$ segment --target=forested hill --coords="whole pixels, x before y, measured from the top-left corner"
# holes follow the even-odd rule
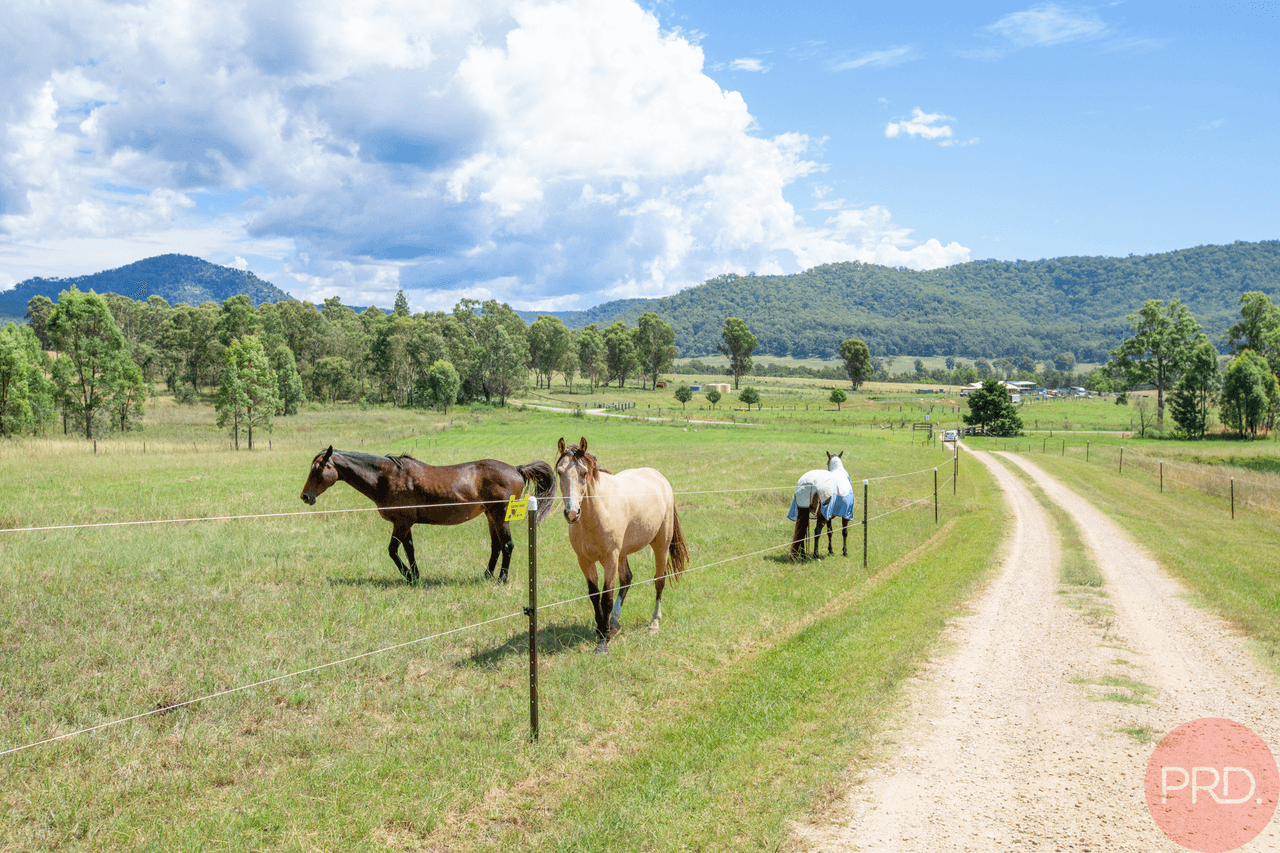
[[[681,356],[713,355],[727,316],[743,318],[759,340],[757,355],[834,358],[841,341],[852,336],[866,341],[874,355],[1050,356],[1072,351],[1080,361],[1102,361],[1127,333],[1126,315],[1138,311],[1145,299],[1177,299],[1186,304],[1214,342],[1239,318],[1239,296],[1253,289],[1280,297],[1280,241],[1200,247],[1136,258],[1068,257],[1029,262],[979,261],[923,272],[853,262],[824,265],[792,276],[723,276],[669,297],[608,303],[586,311],[557,314],[571,328],[622,320],[632,327],[641,313],[652,310],[673,326]]]
[[[250,272],[213,264],[192,256],[177,254],[164,254],[107,271],[71,278],[32,278],[18,284],[15,288],[0,293],[0,317],[22,318],[26,313],[28,300],[42,294],[57,303],[59,294],[73,285],[81,291],[93,291],[100,294],[115,293],[143,302],[151,295],[160,295],[171,305],[184,302],[195,306],[207,301],[221,302],[232,295],[244,294],[250,297],[254,305],[291,299],[288,294]]]

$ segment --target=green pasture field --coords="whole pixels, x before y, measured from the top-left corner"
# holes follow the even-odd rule
[[[1015,439],[974,438],[965,440],[973,449],[1008,450],[1022,453],[1104,511],[1154,554],[1157,560],[1188,587],[1198,601],[1245,632],[1256,645],[1261,662],[1280,673],[1280,540],[1275,533],[1280,520],[1280,456],[1274,441],[1176,441],[1093,435],[1065,437],[1066,444],[1037,435]],[[1231,493],[1234,486],[1236,516],[1232,518]]]
[[[787,843],[790,822],[822,805],[863,756],[900,683],[926,659],[944,622],[985,577],[1001,541],[1002,501],[981,466],[963,462],[953,485],[949,452],[898,431],[784,420],[753,426],[646,423],[507,408],[431,414],[382,408],[315,408],[283,420],[250,451],[232,452],[207,406],[179,406],[154,400],[143,432],[98,442],[55,437],[0,445],[0,754],[0,850],[681,850],[773,850]],[[414,529],[422,583],[405,585],[385,553],[391,529],[354,490],[338,484],[309,508],[298,499],[312,457],[325,447],[411,454],[437,464],[490,456],[514,463],[548,460],[560,439],[585,436],[605,467],[657,466],[673,482],[693,568],[666,588],[661,632],[646,631],[653,600],[649,586],[633,590],[623,614],[624,630],[607,656],[594,656],[594,621],[558,506],[538,531],[542,738],[528,740],[527,532],[517,523],[510,585],[482,580],[489,542],[483,523]],[[849,557],[834,556],[794,565],[784,558],[792,527],[785,516],[797,476],[825,463],[825,451],[841,452],[854,481],[880,477],[870,484],[870,567],[862,569],[862,527],[850,528]],[[652,578],[652,556],[633,557],[637,580]],[[106,523],[119,525],[29,532],[19,528]],[[934,466],[940,468],[939,523],[932,502]]]
[[[671,388],[655,389],[604,387],[590,393],[580,384],[572,394],[560,382],[552,382],[552,389],[528,389],[516,398],[530,405],[594,408],[618,404],[631,404],[625,413],[642,417],[681,418],[802,428],[882,430],[908,428],[914,423],[931,422],[944,429],[959,428],[969,408],[958,387],[929,384],[867,383],[856,391],[848,390],[848,384],[809,378],[742,378],[738,392],[731,389],[714,408],[700,391],[683,408],[673,396],[676,385],[727,381],[723,376],[677,376],[668,378]],[[1135,428],[1137,415],[1133,405],[1116,405],[1114,396],[1078,398],[1026,398],[1018,407],[1027,432],[1130,432]],[[760,392],[761,404],[748,410],[738,399],[739,390],[750,385]],[[849,399],[838,406],[829,400],[832,388],[845,390]],[[1154,395],[1130,394],[1131,401],[1148,395],[1154,413]]]
[[[801,366],[817,369],[830,366],[842,371],[845,363],[839,358],[824,359],[816,358],[799,359],[786,356],[778,357],[765,355],[754,355],[752,364],[780,364],[786,366]],[[914,363],[917,358],[921,360],[926,370],[946,369],[947,356],[895,356],[890,372],[895,373],[914,370]],[[722,354],[695,358],[676,358],[676,364],[683,364],[696,360],[708,365],[727,367],[730,359]],[[1073,372],[1086,373],[1101,365],[1094,363],[1078,363]],[[967,356],[955,356],[957,362],[973,366],[975,359]]]

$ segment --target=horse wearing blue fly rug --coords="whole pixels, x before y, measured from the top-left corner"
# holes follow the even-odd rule
[[[848,526],[856,502],[851,481],[842,464],[842,452],[834,456],[828,452],[828,468],[809,470],[800,477],[788,516],[795,524],[790,552],[792,560],[804,560],[810,514],[816,517],[812,558],[818,558],[820,536],[825,522],[828,536],[828,553],[833,555],[833,520],[839,516],[842,520],[842,554],[847,557]]]

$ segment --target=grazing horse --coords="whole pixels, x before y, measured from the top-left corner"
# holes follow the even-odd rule
[[[533,481],[539,502],[536,518],[539,524],[549,513],[555,492],[555,473],[544,460],[516,467],[491,458],[447,466],[431,466],[409,456],[382,456],[333,450],[332,446],[315,456],[300,498],[312,506],[319,495],[339,480],[347,483],[378,505],[380,515],[394,525],[388,553],[405,579],[414,584],[419,578],[411,532],[413,524],[458,525],[485,513],[488,520],[492,550],[484,577],[491,578],[500,553],[502,558],[500,580],[505,583],[514,546],[505,514],[509,497],[521,497],[526,484]],[[397,550],[403,545],[409,565],[401,561]]]
[[[839,517],[843,520],[842,556],[848,556],[847,547],[848,525],[856,502],[850,479],[841,462],[842,452],[834,456],[828,452],[828,468],[810,470],[799,478],[788,518],[796,521],[790,551],[792,560],[805,559],[805,544],[811,512],[816,518],[815,525],[813,559],[819,555],[819,542],[823,524],[827,525],[828,553],[833,554],[832,539],[834,518]]]
[[[677,515],[672,487],[665,477],[652,468],[629,469],[614,474],[599,466],[595,457],[588,452],[585,436],[577,446],[567,445],[561,437],[556,468],[564,500],[564,514],[569,526],[569,539],[586,580],[596,619],[597,653],[607,653],[609,638],[621,631],[620,611],[633,579],[627,556],[650,546],[655,557],[655,606],[649,630],[657,632],[661,617],[661,599],[666,576],[674,580],[688,565],[688,548]],[[603,580],[599,584],[595,565],[598,561],[603,570]],[[619,582],[616,603],[612,602],[616,578]]]

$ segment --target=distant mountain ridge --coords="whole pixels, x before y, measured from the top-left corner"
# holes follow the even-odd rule
[[[1146,299],[1179,300],[1188,307],[1214,343],[1239,319],[1239,295],[1254,289],[1280,298],[1280,241],[1201,246],[1160,254],[1124,257],[1066,257],[1029,262],[982,260],[923,272],[854,262],[827,264],[790,276],[723,276],[664,298],[618,300],[583,311],[555,313],[571,328],[622,321],[633,328],[642,312],[653,311],[673,326],[680,356],[695,357],[714,354],[727,316],[742,318],[760,341],[755,355],[834,358],[842,341],[851,337],[866,341],[873,355],[1051,356],[1070,351],[1081,361],[1104,361],[1129,331],[1126,315],[1136,313]],[[540,312],[520,312],[530,321]]]
[[[836,358],[841,341],[851,337],[865,341],[875,356],[959,355],[972,358],[1024,355],[1047,359],[1069,351],[1080,361],[1104,361],[1130,330],[1124,316],[1137,312],[1146,299],[1178,299],[1189,308],[1215,345],[1239,318],[1239,297],[1252,289],[1280,300],[1280,240],[1205,246],[1137,257],[1065,257],[1030,262],[983,260],[923,272],[854,262],[828,264],[785,277],[724,275],[667,297],[618,300],[573,312],[517,312],[529,323],[542,313],[552,313],[574,330],[593,323],[603,328],[619,319],[633,328],[641,314],[651,310],[673,326],[680,356],[697,357],[715,354],[727,317],[741,317],[759,340],[756,357]],[[167,254],[91,275],[62,279],[33,278],[0,295],[0,323],[25,316],[29,299],[40,293],[55,301],[70,285],[104,294],[111,292],[139,300],[158,294],[171,304],[217,302],[243,292],[256,304],[293,299],[288,294],[250,272],[217,265],[187,255]]]
[[[165,254],[102,272],[68,278],[32,278],[19,283],[15,288],[0,293],[0,317],[22,318],[26,313],[29,299],[42,294],[57,303],[59,294],[73,285],[81,291],[93,291],[101,294],[114,293],[144,302],[150,295],[159,295],[172,305],[182,302],[195,305],[208,301],[221,302],[231,296],[244,293],[255,304],[292,300],[289,294],[251,272],[214,264],[189,255]]]

